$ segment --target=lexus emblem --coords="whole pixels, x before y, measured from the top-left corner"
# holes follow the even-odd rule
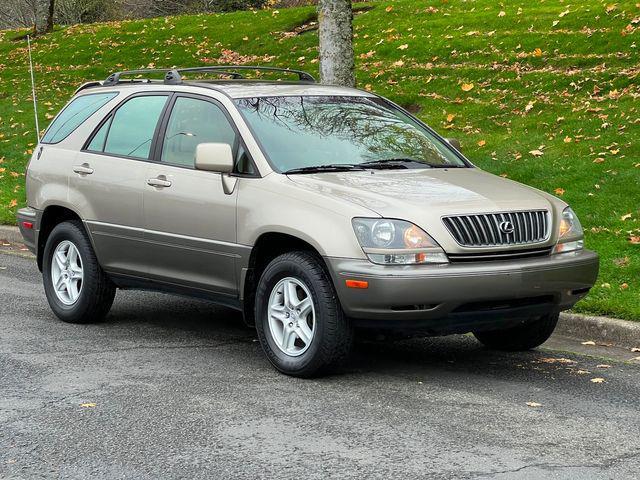
[[[502,233],[506,234],[510,234],[514,232],[515,228],[513,224],[509,221],[503,221],[499,224],[499,228]]]

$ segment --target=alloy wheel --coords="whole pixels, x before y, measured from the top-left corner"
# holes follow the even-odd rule
[[[51,268],[51,277],[53,288],[58,299],[65,305],[73,305],[78,299],[82,290],[83,280],[83,270],[82,261],[78,249],[72,242],[65,240],[56,247],[52,257]]]
[[[273,288],[269,298],[268,307],[268,323],[271,336],[275,344],[281,351],[290,356],[298,356],[304,353],[312,343],[316,328],[316,319],[312,296],[307,286],[297,278],[287,277],[280,280]]]

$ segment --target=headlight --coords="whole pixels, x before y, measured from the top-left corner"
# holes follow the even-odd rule
[[[571,208],[568,207],[563,210],[559,226],[558,239],[557,245],[554,249],[554,253],[563,253],[582,249],[584,244],[583,236],[584,237],[583,229],[577,217]]]
[[[415,264],[448,263],[448,258],[440,246],[425,232],[415,225],[407,221],[391,219],[353,218],[352,222],[355,233],[361,246],[371,262],[379,264]]]

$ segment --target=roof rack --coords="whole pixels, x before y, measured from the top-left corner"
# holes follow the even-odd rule
[[[279,72],[293,74],[297,75],[300,81],[316,83],[315,78],[310,74],[304,71],[291,69],[265,66],[231,65],[222,66],[210,66],[183,68],[165,69],[144,69],[115,72],[111,74],[102,84],[104,86],[113,86],[122,83],[121,76],[164,73],[164,83],[171,85],[182,84],[182,73],[188,73],[211,72],[220,75],[225,75],[230,76],[235,79],[243,79],[246,77],[237,70],[254,71]],[[134,79],[129,81],[136,81]]]

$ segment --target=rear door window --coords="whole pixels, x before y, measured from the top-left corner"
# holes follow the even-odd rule
[[[88,146],[88,150],[99,151],[115,155],[143,159],[149,159],[152,144],[157,125],[167,100],[168,95],[146,95],[132,98],[119,107],[111,117],[98,131]]]
[[[75,130],[80,125],[98,110],[117,95],[117,92],[84,95],[77,97],[68,104],[49,127],[42,139],[42,143],[57,143],[63,140]]]

